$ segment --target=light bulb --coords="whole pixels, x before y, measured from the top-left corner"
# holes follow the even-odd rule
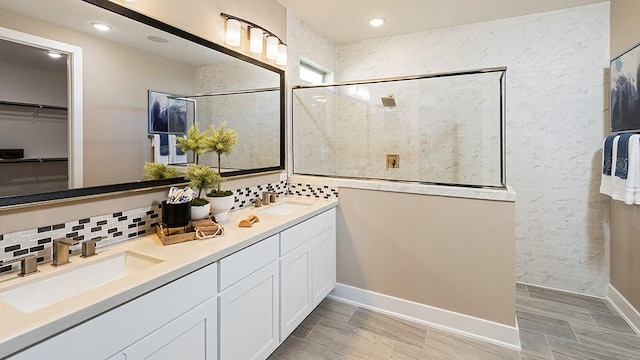
[[[279,65],[283,65],[283,66],[287,65],[287,46],[284,44],[279,44],[278,47],[278,55],[276,60],[276,64]]]
[[[267,58],[272,60],[277,59],[278,55],[278,47],[279,41],[277,37],[273,36],[267,36],[266,41],[267,50],[266,51],[266,56]]]
[[[241,24],[238,20],[229,18],[226,22],[227,29],[226,30],[226,38],[225,40],[228,45],[233,46],[240,46],[241,40]]]
[[[250,30],[250,51],[253,53],[261,53],[263,49],[263,30],[259,28],[255,27],[251,27]]]

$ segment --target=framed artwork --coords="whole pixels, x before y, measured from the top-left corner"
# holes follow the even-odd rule
[[[175,95],[148,90],[148,119],[149,125],[148,129],[150,134],[175,134],[184,135],[195,120],[195,100],[176,97]]]
[[[611,61],[610,72],[611,70],[611,105],[610,110],[611,132],[635,131],[640,130],[640,44]]]

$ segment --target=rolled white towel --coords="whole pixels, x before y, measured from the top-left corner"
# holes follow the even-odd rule
[[[612,165],[611,184],[611,195],[612,199],[621,201],[625,201],[626,183],[626,179],[622,179],[616,176],[615,175],[617,160],[619,136],[616,136],[613,141],[612,155],[613,167]]]
[[[631,205],[634,204],[640,204],[640,135],[636,134],[630,137],[629,142],[629,147],[628,152],[629,154],[628,171],[626,186],[625,204]]]

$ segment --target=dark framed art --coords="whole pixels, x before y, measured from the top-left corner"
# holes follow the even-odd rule
[[[174,95],[166,93],[148,90],[148,110],[149,134],[161,134],[165,133],[174,134],[185,134],[190,126],[194,123],[195,105],[195,101],[190,99],[180,98]]]

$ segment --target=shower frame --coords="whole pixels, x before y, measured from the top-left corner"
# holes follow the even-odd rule
[[[499,80],[500,90],[500,122],[499,126],[500,134],[500,185],[485,185],[463,184],[440,182],[414,181],[387,179],[372,179],[379,181],[399,182],[404,183],[414,183],[430,185],[438,185],[471,188],[490,189],[507,189],[506,180],[506,80],[507,66],[502,67],[495,67],[467,70],[416,75],[381,78],[317,84],[302,84],[292,86],[291,97],[291,104],[294,104],[294,98],[293,89],[326,88],[381,83],[438,78],[465,75],[492,73],[501,73]],[[349,176],[308,174],[297,174],[300,175],[307,175],[330,178],[336,178],[353,179],[357,177]],[[293,105],[291,108],[291,133],[293,138]],[[295,158],[293,140],[291,138],[291,149],[292,159]],[[293,159],[292,162],[292,174],[296,176]]]

